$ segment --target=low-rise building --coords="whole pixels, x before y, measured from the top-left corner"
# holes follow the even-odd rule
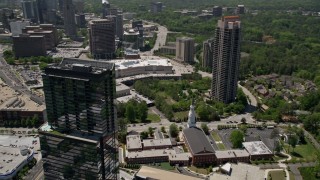
[[[159,52],[163,54],[174,55],[176,54],[176,43],[174,42],[168,42],[167,44],[159,48]]]
[[[8,124],[13,121],[19,120],[36,117],[38,118],[41,123],[44,119],[45,105],[39,102],[35,102],[31,97],[15,92],[15,91],[0,80],[0,95],[1,93],[0,100],[0,125]]]
[[[147,139],[143,140],[143,148],[144,150],[157,149],[161,149],[172,148],[173,145],[171,140],[170,138],[166,138],[164,139]]]
[[[128,135],[126,138],[126,148],[129,152],[134,151],[141,151],[142,149],[142,144],[141,140],[140,135]]]
[[[140,60],[131,60],[111,61],[115,63],[116,74],[116,78],[131,76],[142,74],[172,74],[173,72],[173,67],[170,61],[166,59],[152,60],[142,60],[138,59]]]
[[[195,165],[201,165],[210,164],[214,163],[215,159],[215,152],[213,148],[209,142],[205,134],[201,129],[194,127],[190,128],[187,128],[183,130],[183,134],[185,143],[191,154],[192,158],[192,164]]]
[[[118,85],[117,83],[116,90],[116,97],[121,97],[125,96],[130,95],[130,87],[127,86],[121,83],[119,83]]]
[[[171,179],[176,180],[200,180],[201,178],[194,177],[185,175],[178,173],[170,171],[168,171],[160,169],[147,166],[142,166],[139,170],[135,175],[135,179],[140,180],[147,180],[152,179],[163,180],[167,180]]]
[[[237,162],[241,162],[248,163],[250,162],[250,157],[249,153],[245,150],[232,150],[236,157],[237,161]]]
[[[261,141],[253,141],[251,142],[244,142],[242,143],[244,148],[247,150],[250,156],[250,160],[267,159],[271,159],[273,156],[273,154],[267,146]]]
[[[169,156],[168,158],[169,153],[168,150],[162,149],[152,149],[152,150],[134,151],[130,152],[130,151],[126,153],[126,162],[132,164],[142,164],[153,163],[168,162],[169,160]]]
[[[231,150],[228,150],[224,151],[216,151],[215,153],[216,159],[216,163],[219,164],[223,164],[229,162],[231,162],[236,163],[237,161],[236,157],[233,151]]]
[[[13,179],[22,168],[26,165],[32,160],[33,160],[34,154],[33,150],[32,150],[25,146],[19,147],[15,147],[0,146],[0,179],[2,180],[9,179]]]

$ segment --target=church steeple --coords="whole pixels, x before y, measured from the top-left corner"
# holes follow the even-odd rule
[[[192,104],[190,106],[190,110],[188,116],[188,125],[187,123],[188,128],[195,127],[196,127],[196,118],[194,108],[194,102],[192,99]]]

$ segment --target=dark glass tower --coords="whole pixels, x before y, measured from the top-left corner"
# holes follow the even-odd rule
[[[219,20],[215,33],[215,36],[213,40],[212,47],[213,54],[212,73],[212,80],[211,95],[213,99],[226,103],[234,102],[237,92],[237,84],[239,71],[240,57],[240,23],[241,25],[239,16],[226,16]]]
[[[73,38],[77,36],[77,31],[75,21],[75,8],[72,0],[67,0],[63,1],[63,10],[64,24],[65,34],[70,37]]]
[[[45,179],[116,179],[117,167],[115,137],[115,112],[114,105],[115,83],[115,77],[114,64],[98,61],[91,61],[75,59],[64,59],[59,65],[46,68],[43,77],[44,89],[47,109],[48,123],[40,127],[40,140],[44,166]]]

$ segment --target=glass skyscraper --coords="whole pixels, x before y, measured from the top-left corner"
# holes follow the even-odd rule
[[[59,65],[47,67],[43,75],[44,90],[47,109],[48,123],[40,127],[40,137],[41,149],[43,158],[45,179],[116,179],[117,169],[117,161],[115,140],[116,116],[114,105],[115,89],[115,77],[114,64],[99,61],[72,59],[64,59]]]
[[[215,34],[212,45],[213,58],[212,67],[212,80],[211,95],[213,99],[226,103],[230,103],[234,101],[237,93],[237,84],[239,71],[240,59],[240,51],[241,29],[241,24],[239,16],[226,16],[221,18],[218,22],[216,29]]]

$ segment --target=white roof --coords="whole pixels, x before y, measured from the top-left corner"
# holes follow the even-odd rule
[[[231,171],[231,163],[227,163],[220,168],[225,172],[229,174]]]
[[[246,142],[242,143],[245,148],[249,153],[251,155],[259,155],[272,154],[272,153],[266,145],[261,141],[254,141],[252,142]]]
[[[142,148],[142,144],[141,142],[140,135],[129,135],[126,137],[127,147],[128,150],[133,149]]]
[[[162,146],[168,146],[172,145],[171,139],[170,138],[166,138],[164,139],[149,139],[143,140],[144,147]]]
[[[115,69],[117,70],[126,69],[134,67],[138,67],[153,66],[172,66],[172,65],[168,59],[149,60],[143,60],[140,59],[136,60],[120,60],[122,61],[116,60],[110,62],[115,63]]]

